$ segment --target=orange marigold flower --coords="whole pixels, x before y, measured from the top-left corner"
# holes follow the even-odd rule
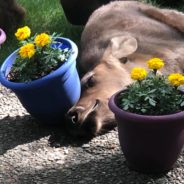
[[[153,58],[147,61],[148,63],[148,67],[151,69],[153,69],[157,70],[163,67],[164,65],[163,59],[162,61],[160,58]]]
[[[174,86],[179,86],[184,84],[184,76],[182,74],[176,73],[172,73],[174,74],[170,74],[168,77],[169,82]]]
[[[27,39],[29,36],[30,38],[31,32],[31,31],[29,27],[27,26],[25,26],[16,30],[18,31],[15,33],[16,38],[20,41]]]
[[[35,40],[36,45],[40,47],[43,47],[51,42],[51,38],[48,34],[44,33],[42,33],[36,36],[34,42]]]
[[[134,80],[143,80],[147,75],[147,71],[143,68],[133,68],[131,72],[131,78]]]
[[[24,58],[29,58],[33,57],[36,51],[35,48],[34,44],[30,43],[29,43],[25,45],[20,48],[19,53],[21,57],[21,58],[26,59]]]

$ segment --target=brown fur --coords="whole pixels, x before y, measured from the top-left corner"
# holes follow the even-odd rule
[[[17,25],[22,21],[25,15],[25,9],[21,6],[17,4],[16,0],[0,0],[0,28],[7,31],[9,28]]]
[[[117,91],[125,87],[132,82],[129,74],[132,67],[146,67],[146,61],[151,58],[156,57],[162,58],[165,62],[165,66],[161,72],[167,74],[173,72],[178,72],[183,73],[184,65],[184,14],[173,10],[161,9],[138,2],[129,1],[125,2],[118,1],[102,7],[95,11],[90,18],[86,26],[82,35],[81,44],[82,51],[80,65],[85,75],[81,81],[83,86],[82,96],[78,103],[68,113],[70,132],[75,135],[90,136],[95,135],[116,125],[114,121],[114,116],[108,108],[108,100],[111,95]]]

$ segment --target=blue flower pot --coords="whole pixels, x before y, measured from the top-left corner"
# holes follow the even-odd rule
[[[11,69],[12,65],[16,59],[18,50],[12,53],[4,62],[1,67],[0,72],[0,82],[6,87],[10,89],[15,93],[22,104],[27,111],[34,117],[40,121],[44,123],[50,124],[57,123],[62,123],[66,112],[79,100],[81,90],[79,77],[76,68],[76,60],[78,53],[78,49],[75,43],[68,39],[59,37],[57,41],[62,43],[62,48],[67,48],[72,49],[72,53],[66,62],[59,68],[53,72],[37,80],[25,83],[20,83],[12,82],[7,79],[7,76]],[[57,44],[52,47],[59,47],[61,44]]]

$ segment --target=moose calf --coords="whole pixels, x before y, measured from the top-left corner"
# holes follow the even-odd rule
[[[83,31],[81,41],[81,57],[79,61],[80,66],[85,74],[81,80],[82,88],[81,98],[75,106],[69,110],[67,123],[68,129],[73,135],[82,136],[94,136],[115,126],[117,126],[113,116],[108,107],[108,100],[111,95],[121,89],[123,89],[132,82],[130,76],[130,72],[133,67],[147,67],[146,61],[154,57],[162,58],[165,62],[165,65],[161,72],[165,74],[177,72],[181,74],[184,70],[184,14],[180,12],[173,10],[157,8],[156,7],[139,2],[133,1],[115,1],[98,9],[92,14]]]

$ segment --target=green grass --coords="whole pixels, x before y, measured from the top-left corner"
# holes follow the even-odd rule
[[[37,33],[48,31],[48,32],[52,33],[54,32],[61,33],[63,37],[67,37],[71,39],[77,43],[79,42],[82,29],[82,27],[76,26],[72,26],[67,20],[63,12],[62,6],[60,5],[59,0],[17,0],[17,2],[21,4],[26,10],[26,16],[25,20],[19,27],[26,25],[28,25],[31,29],[32,30],[32,34]],[[11,29],[7,34],[7,39],[5,43],[2,46],[0,50],[0,64],[3,64],[2,63],[7,56],[13,51],[18,48],[17,43],[18,43],[16,39],[15,38],[14,34],[16,31],[16,29]]]

